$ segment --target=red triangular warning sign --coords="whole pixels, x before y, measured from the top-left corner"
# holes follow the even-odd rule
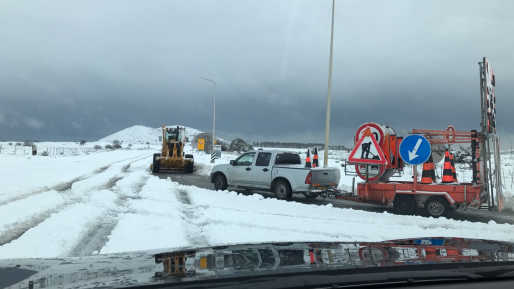
[[[383,153],[375,138],[372,134],[368,134],[364,133],[355,146],[350,155],[348,159],[349,163],[366,164],[386,165],[387,162]]]

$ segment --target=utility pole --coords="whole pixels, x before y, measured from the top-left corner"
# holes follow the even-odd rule
[[[324,157],[324,168],[328,167],[328,158],[329,138],[330,116],[331,95],[332,75],[332,70],[333,48],[333,43],[334,21],[334,16],[335,0],[333,0],[332,11],[331,34],[330,50],[329,71],[328,90],[327,97],[327,101],[326,124],[325,138]]]
[[[214,149],[215,139],[215,118],[216,100],[216,82],[213,80],[202,77],[201,78],[207,81],[213,82],[214,86],[213,99],[214,97],[213,116],[213,127],[212,142],[211,159],[211,163],[213,163],[215,162],[215,158],[214,153],[215,153]]]

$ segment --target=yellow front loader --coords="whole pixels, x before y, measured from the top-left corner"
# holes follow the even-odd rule
[[[153,162],[150,168],[153,173],[159,173],[161,169],[168,170],[175,170],[184,171],[188,173],[193,173],[194,165],[194,160],[193,155],[184,153],[185,141],[186,141],[185,128],[181,128],[178,126],[175,128],[166,128],[163,124],[162,131],[162,148],[161,153],[157,153],[153,155]]]

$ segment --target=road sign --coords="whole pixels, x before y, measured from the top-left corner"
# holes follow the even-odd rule
[[[383,144],[384,140],[384,130],[378,124],[374,123],[366,123],[362,125],[358,128],[358,129],[355,136],[355,142],[357,142],[363,135],[366,128],[369,128],[380,146]]]
[[[372,133],[370,129],[366,129],[364,133],[355,146],[350,155],[348,159],[349,163],[368,164],[385,165],[387,162],[383,153],[380,147]]]
[[[386,170],[386,166],[385,165],[365,165],[361,164],[359,165],[355,165],[355,170],[357,174],[362,180],[366,180],[366,166],[368,167],[368,181],[372,182],[378,180],[383,175]]]
[[[456,134],[455,133],[451,133],[449,134],[445,134],[445,139],[451,140],[455,140],[456,136]],[[454,126],[452,125],[448,125],[446,129],[447,132],[455,132],[456,130]]]
[[[205,140],[206,139],[198,139],[198,150],[204,150]]]
[[[413,165],[418,165],[423,163],[427,161],[430,156],[431,151],[431,147],[429,141],[424,137],[420,135],[410,135],[402,140],[399,150],[401,158],[407,163]]]

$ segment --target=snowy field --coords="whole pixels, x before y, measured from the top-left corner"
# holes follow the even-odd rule
[[[0,174],[2,178],[2,190],[0,194],[0,258],[82,256],[139,250],[166,248],[170,249],[193,245],[214,245],[255,242],[308,241],[376,241],[399,238],[441,236],[446,237],[487,238],[514,242],[514,225],[492,223],[488,224],[410,216],[401,216],[385,213],[376,213],[336,208],[331,205],[321,206],[282,201],[271,198],[266,199],[260,195],[245,196],[232,192],[218,192],[180,184],[153,176],[149,170],[152,154],[160,149],[158,145],[151,145],[148,151],[146,145],[131,149],[111,150],[74,155],[49,157],[40,156],[0,154]],[[194,154],[198,169],[196,174],[209,174],[211,166],[210,155],[195,151],[189,146],[187,151]],[[346,153],[333,152],[329,164],[339,167]],[[227,163],[238,156],[232,153],[223,153],[223,157],[216,163]],[[342,187],[351,184],[351,177],[342,175]]]

